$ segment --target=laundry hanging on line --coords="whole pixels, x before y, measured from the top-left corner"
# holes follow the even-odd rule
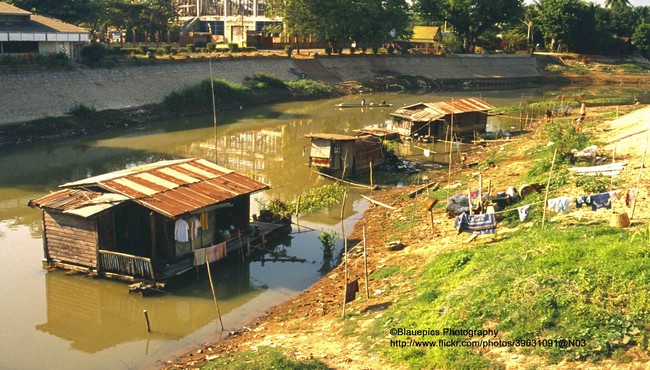
[[[456,217],[455,226],[459,233],[464,232],[476,234],[494,234],[496,231],[496,219],[494,213],[470,215],[464,213]]]

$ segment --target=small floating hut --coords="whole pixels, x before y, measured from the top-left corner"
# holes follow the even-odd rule
[[[162,161],[108,173],[60,185],[61,190],[30,201],[28,206],[42,209],[44,258],[44,268],[56,267],[121,280],[144,282],[162,287],[169,281],[208,262],[215,262],[234,252],[243,254],[250,246],[290,231],[290,225],[250,221],[250,194],[267,189],[267,185],[202,159],[201,158]]]
[[[478,98],[465,98],[438,102],[426,103],[422,102],[402,107],[391,113],[395,121],[392,129],[404,137],[425,137],[443,139],[450,137],[452,130],[454,135],[462,136],[471,134],[475,132],[485,132],[487,123],[488,111],[494,109],[494,106]]]
[[[318,134],[309,134],[304,136],[311,139],[311,149],[309,159],[309,165],[318,171],[339,178],[366,172],[370,170],[371,164],[373,168],[382,164],[385,162],[385,155],[380,138],[370,135],[349,136],[351,135],[317,133]]]

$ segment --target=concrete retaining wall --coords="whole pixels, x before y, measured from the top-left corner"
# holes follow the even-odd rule
[[[384,71],[389,71],[409,75],[413,75],[437,79],[513,78],[530,77],[539,77],[536,58],[525,55],[448,55],[446,56],[384,56],[321,58],[317,59],[322,65],[345,80],[353,80],[366,79]]]
[[[185,63],[161,64],[103,69],[91,69],[85,68],[71,71],[8,73],[0,73],[0,124],[26,121],[44,117],[63,115],[73,107],[80,104],[100,110],[129,108],[160,102],[168,94],[199,82],[210,77],[208,61],[190,61]],[[450,55],[442,57],[422,56],[362,56],[317,58],[321,64],[345,80],[357,80],[370,78],[383,71],[389,70],[397,73],[423,76],[435,79],[514,77],[538,77],[536,58],[525,56]],[[289,58],[266,59],[219,60],[213,63],[213,75],[217,78],[238,83],[258,72],[285,80],[297,79],[296,68]]]

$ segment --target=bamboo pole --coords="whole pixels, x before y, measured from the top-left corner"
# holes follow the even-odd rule
[[[471,189],[469,185],[468,186],[468,214],[471,215],[472,215],[472,204],[471,193]]]
[[[366,237],[366,230],[364,225],[362,229],[363,235],[363,246],[364,266],[364,271],[366,287],[366,297],[368,300],[369,296],[369,286],[368,271],[367,258]]]
[[[208,274],[213,299],[218,316],[220,323],[222,331],[224,330],[224,328],[218,304],[216,294],[211,275],[211,270],[209,262],[207,258],[207,248],[205,251],[205,262]]]
[[[646,136],[646,139],[644,145],[643,155],[637,183],[637,193],[633,201],[633,204],[630,219],[633,219],[635,211],[636,205],[636,200],[638,196],[638,193],[642,176],[643,169],[644,167],[647,148],[648,140],[648,136]]]
[[[344,256],[343,254],[344,262],[344,292],[343,297],[342,314],[342,318],[344,318],[346,313],[346,300],[347,296],[348,274],[348,267],[347,265],[348,251],[347,239],[345,235],[344,221],[341,222],[342,235],[344,242]],[[344,197],[345,199],[345,192]]]
[[[347,190],[345,190],[343,196],[342,203],[340,215],[340,219],[343,220],[344,216],[344,211],[346,203],[347,197]]]
[[[543,215],[542,222],[542,228],[543,230],[545,226],[546,212],[550,183],[554,167],[554,165],[558,148],[556,147],[554,151],[551,167],[548,178],[546,187],[545,194],[544,202],[542,206]]]
[[[373,188],[373,172],[372,161],[369,162],[370,168],[369,178],[370,182],[370,187]]]
[[[146,308],[143,312],[146,322],[148,332],[152,332],[151,331],[150,323],[148,315]]]

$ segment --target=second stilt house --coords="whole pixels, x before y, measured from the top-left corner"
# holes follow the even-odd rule
[[[440,139],[450,138],[452,133],[459,136],[469,135],[475,132],[485,133],[488,113],[494,106],[478,98],[465,98],[463,99],[453,99],[445,101],[426,103],[422,102],[402,107],[391,113],[394,122],[392,129],[404,137],[426,137]]]

